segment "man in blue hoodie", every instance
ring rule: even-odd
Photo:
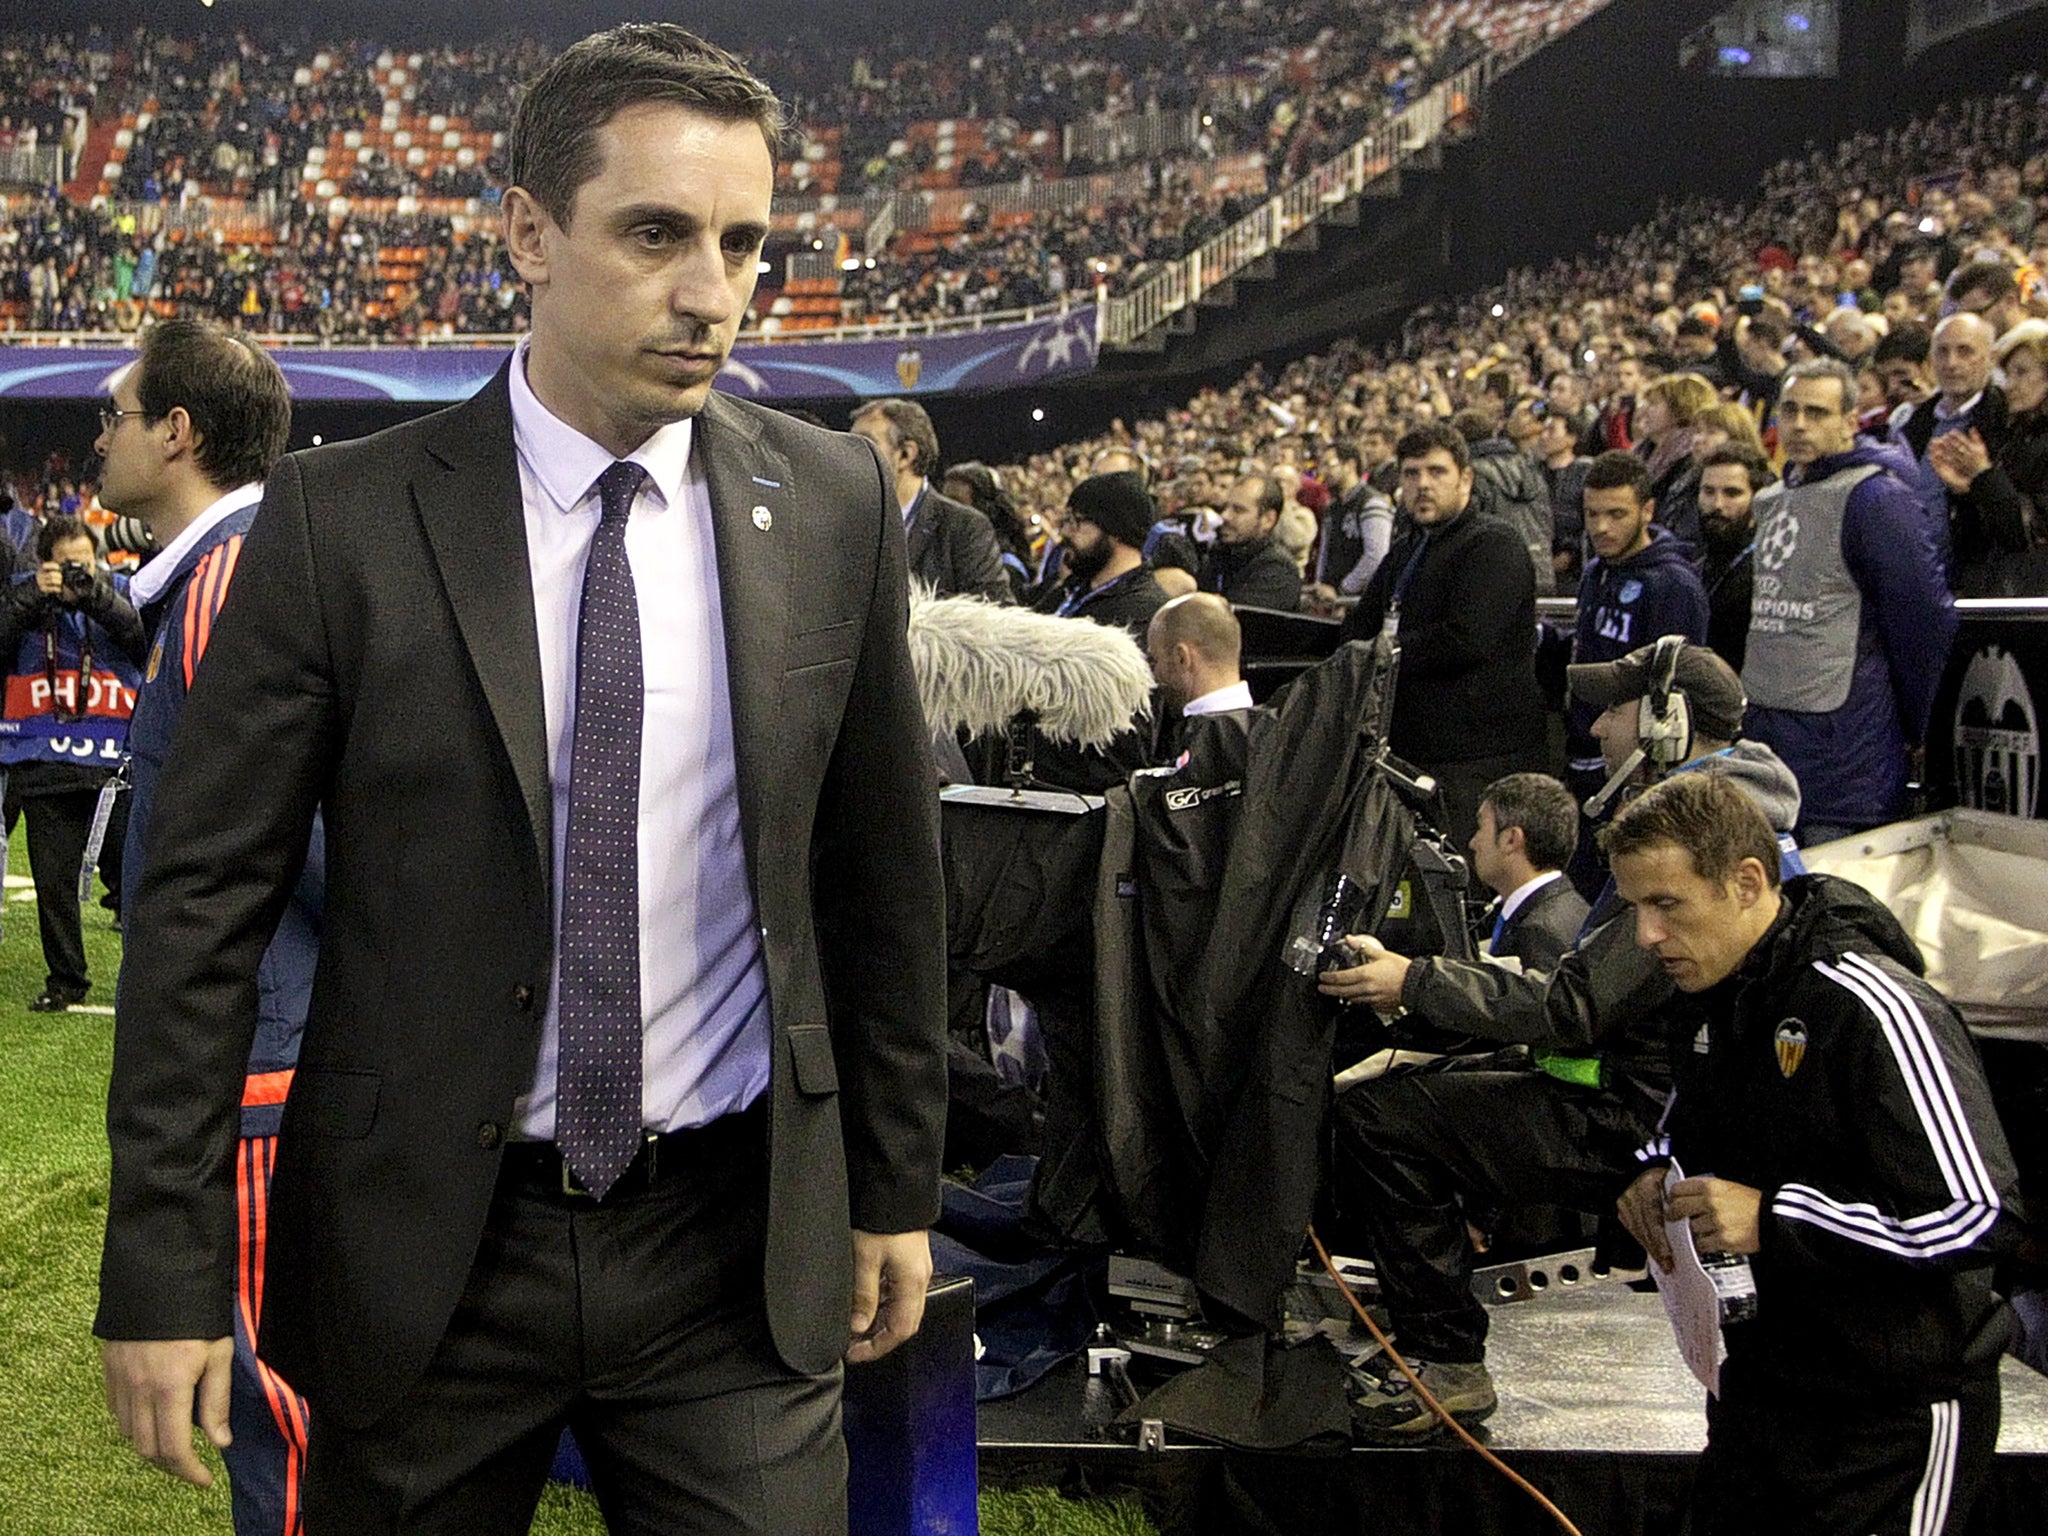
[[[1580,580],[1571,661],[1579,666],[1615,660],[1670,633],[1695,644],[1705,644],[1710,610],[1704,586],[1681,544],[1668,530],[1655,524],[1649,472],[1643,460],[1628,452],[1604,452],[1589,468],[1582,493],[1586,536],[1593,555]],[[1606,773],[1600,747],[1590,731],[1599,709],[1574,699],[1567,714],[1570,762],[1575,773],[1592,776],[1584,792],[1597,788]]]
[[[1855,377],[1846,365],[1823,358],[1787,370],[1776,419],[1787,462],[1785,483],[1758,494],[1755,503],[1756,546],[1752,621],[1742,677],[1750,698],[1749,732],[1775,750],[1799,778],[1804,795],[1799,841],[1810,845],[1897,819],[1906,811],[1909,752],[1918,750],[1958,624],[1950,590],[1901,450],[1855,436]]]

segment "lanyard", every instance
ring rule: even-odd
[[[58,626],[63,622],[63,613],[54,611],[45,621],[44,632],[45,674],[51,697],[51,712],[58,723],[72,723],[83,719],[89,711],[92,690],[93,664],[90,623],[80,614],[80,662],[76,690],[71,707],[64,704],[59,688]]]

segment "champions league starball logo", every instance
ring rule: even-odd
[[[1797,517],[1783,510],[1771,517],[1757,542],[1755,558],[1759,566],[1766,570],[1777,571],[1787,563],[1796,551],[1800,527]]]
[[[1970,808],[2025,817],[2036,815],[2041,767],[2040,717],[2018,661],[2001,647],[1989,646],[1975,653],[1965,672],[1955,715],[1954,736],[1955,771],[1959,801]]]

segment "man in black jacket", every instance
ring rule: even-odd
[[[1365,639],[1391,625],[1402,648],[1390,737],[1392,751],[1437,778],[1445,800],[1447,832],[1462,844],[1476,831],[1478,804],[1485,786],[1505,774],[1541,767],[1545,744],[1544,708],[1534,669],[1536,631],[1534,574],[1521,537],[1502,520],[1473,514],[1473,470],[1465,437],[1447,425],[1435,424],[1410,432],[1399,443],[1402,503],[1410,518],[1345,623],[1343,639]]]
[[[1725,1345],[1690,1525],[1703,1536],[1764,1530],[1937,1532],[1962,1529],[1993,1458],[1999,1418],[1998,1360],[2012,1333],[2011,1312],[1991,1288],[1991,1261],[2012,1229],[2017,1177],[1975,1049],[1956,1011],[1925,982],[1918,949],[1881,904],[1854,884],[1817,875],[1781,882],[1774,832],[1739,788],[1712,772],[1680,775],[1651,790],[1618,816],[1606,839],[1617,885],[1635,910],[1635,935],[1683,996],[1673,1015],[1676,1083],[1658,1135],[1639,1155],[1648,1166],[1620,1198],[1620,1217],[1664,1271],[1674,1266],[1665,1224],[1684,1220],[1700,1253],[1740,1256],[1754,1283],[1753,1314],[1722,1312]]]
[[[903,514],[911,579],[932,588],[937,596],[978,595],[998,604],[1012,601],[1010,582],[1003,568],[1001,547],[989,519],[976,509],[942,495],[929,481],[940,462],[936,432],[926,411],[912,401],[884,398],[864,404],[854,415],[850,430],[873,443],[892,479]]]
[[[1302,582],[1299,570],[1273,536],[1286,501],[1279,480],[1262,473],[1244,476],[1231,488],[1220,509],[1221,518],[1216,541],[1202,559],[1196,582],[1200,590],[1219,594],[1233,605],[1298,612]]]
[[[1120,471],[1091,476],[1073,487],[1061,526],[1067,579],[1043,595],[1033,606],[1037,611],[1079,617],[1123,628],[1143,645],[1152,616],[1167,600],[1141,552],[1153,523],[1153,503],[1136,472]]]
[[[1703,462],[1699,495],[1704,553],[1702,576],[1709,603],[1707,644],[1739,674],[1745,659],[1754,583],[1755,524],[1753,506],[1755,494],[1776,481],[1768,462],[1757,450],[1732,442],[1712,451]]]

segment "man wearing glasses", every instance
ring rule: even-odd
[[[1075,486],[1059,526],[1069,577],[1038,600],[1038,610],[1122,627],[1142,644],[1152,617],[1167,599],[1141,553],[1154,519],[1153,502],[1135,471],[1120,471],[1094,475]]]
[[[286,383],[272,358],[236,333],[202,322],[173,319],[147,332],[137,360],[115,377],[96,447],[105,464],[101,502],[110,510],[146,523],[159,550],[128,586],[146,636],[146,660],[127,740],[132,785],[123,864],[133,877],[141,874],[158,777],[262,497],[264,479],[287,445],[290,406]],[[316,831],[301,881],[258,970],[259,1024],[244,1083],[235,1160],[240,1251],[231,1370],[212,1377],[227,1391],[202,1392],[199,1417],[228,1466],[237,1536],[299,1536],[307,1424],[305,1403],[254,1351],[263,1293],[269,1178],[283,1106],[297,1057],[318,943],[324,844]],[[132,1006],[124,975],[116,1011]]]

